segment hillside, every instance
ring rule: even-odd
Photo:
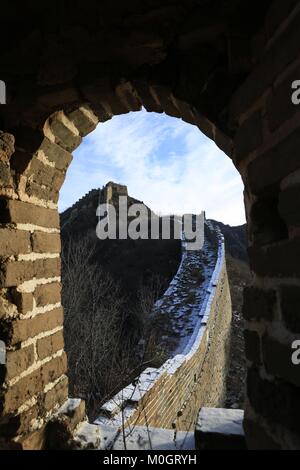
[[[239,226],[235,226],[233,227],[211,219],[212,224],[216,226],[220,229],[224,236],[225,240],[227,253],[231,255],[233,258],[242,260],[243,261],[248,262],[247,243],[246,224]]]

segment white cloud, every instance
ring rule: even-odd
[[[242,193],[243,189],[241,178],[229,158],[222,153],[213,142],[208,139],[195,127],[175,118],[141,111],[137,113],[114,117],[111,121],[99,125],[95,131],[87,137],[75,153],[73,162],[68,172],[66,180],[61,192],[60,209],[63,210],[92,188],[100,187],[111,180],[128,185],[129,195],[143,201],[156,212],[165,213],[177,213],[206,211],[207,217],[216,219],[232,225],[240,224],[245,222]]]

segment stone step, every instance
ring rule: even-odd
[[[213,408],[202,408],[199,413],[195,430],[195,434],[196,450],[246,450],[246,445],[243,427],[244,410]]]

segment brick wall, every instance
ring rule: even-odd
[[[260,42],[254,41],[253,46],[256,66],[253,72],[234,96],[231,105],[231,118],[238,123],[239,130],[236,136],[234,159],[245,183],[245,196],[248,224],[250,264],[255,274],[253,286],[245,290],[244,303],[246,353],[248,366],[247,397],[245,427],[249,448],[300,448],[299,417],[300,369],[292,363],[292,342],[299,338],[300,283],[299,278],[300,232],[299,228],[300,166],[299,152],[300,144],[300,107],[292,103],[292,82],[300,78],[300,13],[299,2],[284,2],[275,2],[268,13],[263,31],[259,34]]]
[[[102,408],[102,415],[96,422],[103,425],[117,426],[122,419],[121,414],[127,418],[124,425],[131,427],[136,425],[193,431],[200,406],[222,406],[224,397],[231,318],[231,302],[226,267],[224,241],[220,235],[218,257],[215,269],[209,285],[208,292],[203,301],[198,324],[193,335],[183,353],[170,359],[160,368],[156,370],[150,369],[142,373],[136,384],[128,386]],[[107,415],[109,410],[111,418]],[[103,417],[106,412],[107,416]]]

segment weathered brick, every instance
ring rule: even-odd
[[[31,432],[23,437],[18,441],[18,444],[21,445],[22,450],[40,450],[44,449],[46,440],[46,435],[45,426],[42,427],[42,428],[36,431]]]
[[[257,333],[253,331],[245,330],[244,332],[245,346],[245,350],[246,358],[250,361],[258,365],[261,363],[260,352],[260,339]]]
[[[299,433],[300,408],[299,397],[299,388],[293,385],[287,384],[279,380],[273,381],[263,380],[260,376],[256,368],[253,367],[248,370],[247,381],[247,393],[250,403],[254,410],[271,423],[283,425],[294,432]]]
[[[43,359],[52,355],[56,352],[64,348],[64,342],[63,333],[64,332],[60,331],[50,336],[48,336],[37,341],[37,348],[38,358]]]
[[[261,58],[260,62],[242,85],[237,91],[233,97],[230,108],[231,115],[233,118],[240,115],[244,112],[271,86],[278,75],[298,56],[299,50],[299,21],[300,15],[299,12],[290,25],[283,32]]]
[[[82,138],[71,131],[69,127],[67,127],[66,122],[68,120],[63,113],[59,112],[50,117],[49,123],[51,130],[55,136],[55,142],[67,151],[71,152],[77,148],[81,144]]]
[[[2,187],[13,187],[13,182],[9,165],[1,161],[0,162],[0,182]]]
[[[37,225],[48,228],[59,228],[59,215],[57,210],[40,207],[33,204],[21,202],[22,201],[9,200],[1,198],[0,203],[0,223],[9,223],[32,224]]]
[[[284,344],[269,336],[265,335],[262,342],[263,354],[263,358],[266,369],[268,373],[277,377],[284,379],[290,383],[300,387],[300,368],[292,363],[292,355],[294,351],[292,348],[292,343]]]
[[[64,176],[63,172],[52,166],[48,165],[41,161],[37,158],[33,158],[29,168],[26,172],[30,179],[30,181],[34,182],[40,185],[44,185],[49,187],[53,185],[54,180],[58,177],[59,178],[63,178]]]
[[[79,108],[68,114],[68,118],[72,121],[80,133],[81,137],[85,136],[91,132],[97,127],[98,119],[89,106],[86,105]]]
[[[0,228],[0,256],[6,256],[22,254],[26,254],[31,251],[30,236],[30,232],[18,230],[7,228]]]
[[[5,262],[0,268],[0,285],[4,287],[13,287],[18,285],[35,277],[35,278],[39,279],[44,278],[48,278],[60,276],[60,258],[46,258],[44,259],[38,259],[34,261],[27,261]]]
[[[57,308],[47,312],[40,314],[33,318],[20,320],[19,319],[13,320],[7,319],[1,321],[1,336],[8,346],[13,345],[33,337],[43,332],[50,331],[58,327],[63,325],[63,308]]]
[[[49,283],[51,284],[47,284],[39,285],[35,290],[34,296],[36,301],[36,305],[37,307],[41,307],[45,306],[49,304],[55,304],[61,301],[61,284],[59,283]]]
[[[128,110],[118,98],[115,93],[108,77],[102,77],[97,79],[94,84],[90,84],[82,86],[82,92],[89,102],[96,103],[100,103],[100,104],[110,116],[123,114],[128,112]]]
[[[0,426],[0,435],[2,436],[13,437],[17,435],[20,435],[28,431],[29,425],[32,420],[37,418],[39,414],[39,409],[38,405],[35,405],[23,413],[16,415],[13,414],[6,416],[5,421]]]
[[[132,83],[140,98],[143,105],[147,111],[152,112],[162,113],[163,111],[161,105],[157,103],[150,92],[150,89],[148,84],[142,81],[136,80],[135,79]]]
[[[16,289],[12,289],[12,295],[13,301],[17,307],[19,313],[25,314],[33,310],[33,294],[31,293],[18,292]]]
[[[247,287],[244,289],[244,293],[243,314],[245,319],[249,321],[253,320],[257,320],[264,319],[270,321],[273,319],[274,308],[276,301],[276,295],[275,291],[269,290],[263,290],[258,288],[252,287]]]
[[[243,158],[247,157],[250,153],[257,149],[263,142],[262,121],[261,112],[257,111],[242,124],[239,129],[235,138],[235,154],[234,158],[236,162],[240,162]]]
[[[33,344],[29,346],[15,351],[7,351],[6,360],[6,368],[7,372],[6,377],[9,380],[19,375],[20,373],[25,371],[29,367],[33,364],[34,360],[34,349]]]
[[[14,411],[20,407],[23,403],[31,398],[38,393],[43,391],[46,385],[53,382],[66,372],[67,366],[67,360],[64,352],[62,355],[51,360],[29,375],[21,379],[14,385],[8,388],[4,398],[4,412],[9,413]]]
[[[43,141],[39,150],[43,151],[45,155],[50,162],[54,163],[57,169],[65,171],[70,164],[73,158],[72,154],[64,149],[60,146],[56,144],[49,141],[46,137]]]
[[[56,204],[58,201],[59,195],[58,190],[54,190],[54,189],[46,186],[42,186],[39,184],[35,182],[28,180],[26,184],[25,191],[25,192],[27,196],[36,198],[40,200],[49,201]]]
[[[60,253],[61,249],[61,242],[60,235],[56,233],[48,233],[35,231],[32,236],[32,248],[34,252],[39,253]]]
[[[282,286],[280,289],[280,300],[281,312],[282,318],[287,328],[293,333],[300,334],[300,290],[298,286]]]
[[[297,106],[293,103],[291,98],[292,94],[292,90],[291,86],[294,81],[299,79],[300,73],[300,65],[291,72],[291,73],[278,87],[274,89],[273,95],[270,97],[267,109],[267,114],[266,118],[268,122],[270,131],[276,130],[279,126],[287,121],[300,111],[299,106]]]
[[[43,403],[46,410],[48,411],[52,409],[56,406],[60,406],[61,405],[67,400],[68,396],[68,379],[69,378],[65,377],[60,381],[50,390],[43,396]]]
[[[299,168],[299,157],[295,149],[300,148],[300,134],[299,129],[297,129],[289,135],[283,140],[270,150],[258,157],[248,165],[248,173],[249,185],[252,192],[257,195],[268,191],[274,186],[278,186],[282,179]]]
[[[285,220],[287,224],[295,226],[300,224],[300,187],[299,185],[287,189],[279,194],[279,210],[281,217]]]
[[[251,269],[259,275],[263,276],[278,277],[300,277],[300,266],[298,261],[300,256],[300,237],[288,241],[279,243],[272,245],[259,248],[260,247],[253,247],[249,248],[250,262]]]
[[[276,242],[277,241],[283,240],[288,238],[287,228],[278,211],[278,195],[276,193],[264,198],[259,198],[253,205],[251,209],[251,230],[250,234],[252,243],[255,245],[264,245]]]

